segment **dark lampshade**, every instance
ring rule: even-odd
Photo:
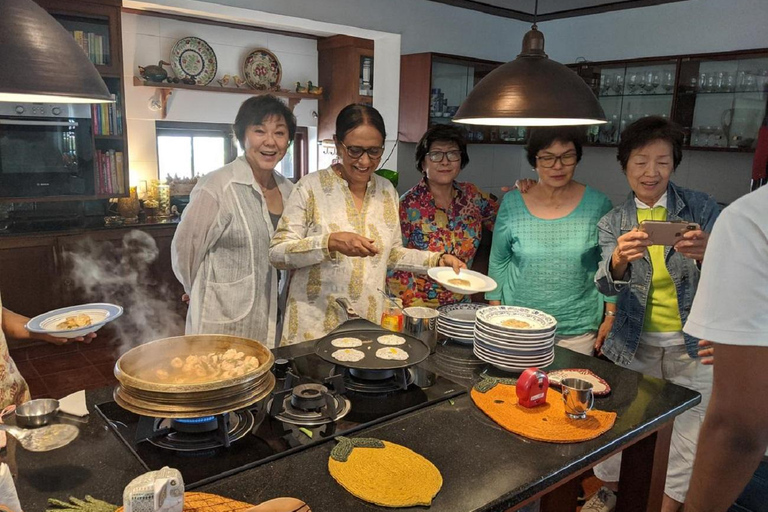
[[[0,101],[76,103],[99,103],[112,101],[109,90],[94,66],[72,36],[47,12],[31,0],[0,0]]]
[[[524,38],[522,52],[516,59],[497,68],[481,80],[472,90],[459,108],[453,119],[457,123],[503,126],[545,126],[602,124],[606,122],[604,111],[590,88],[576,73],[563,65],[549,59],[544,51],[544,36],[534,25]]]

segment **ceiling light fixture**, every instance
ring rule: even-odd
[[[551,126],[604,124],[606,120],[604,112],[598,100],[590,88],[574,71],[559,63],[549,59],[544,50],[544,36],[536,27],[538,4],[536,0],[533,26],[524,38],[521,52],[514,61],[502,65],[478,82],[461,105],[453,118],[454,122],[477,125],[506,126]]]
[[[94,66],[72,36],[47,12],[31,0],[0,0],[0,98],[2,102],[108,103],[113,101],[106,85]]]

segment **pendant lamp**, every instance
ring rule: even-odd
[[[9,102],[99,103],[113,102],[109,90],[98,72],[85,53],[62,25],[32,0],[0,0],[0,101]]]
[[[606,120],[603,109],[591,89],[575,72],[561,64],[549,59],[544,50],[544,35],[536,28],[535,15],[533,27],[524,37],[522,51],[515,60],[499,67],[478,82],[461,105],[453,118],[454,122],[478,125],[507,126],[549,126],[605,124]]]

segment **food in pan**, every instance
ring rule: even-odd
[[[335,347],[340,348],[352,348],[361,346],[364,343],[360,339],[352,337],[343,337],[332,340],[331,344]]]
[[[344,362],[357,362],[363,359],[366,355],[362,351],[350,348],[345,349],[337,350],[331,354],[334,359]]]
[[[531,324],[527,322],[515,319],[507,319],[500,322],[502,326],[507,327],[524,329],[531,328]]]
[[[81,314],[66,317],[63,321],[58,323],[56,326],[57,329],[62,330],[70,330],[77,329],[91,325],[92,321],[89,315],[83,313],[79,313]]]
[[[471,283],[469,280],[458,278],[454,278],[446,280],[448,283],[455,286],[468,288],[471,287]]]
[[[387,347],[376,350],[376,357],[387,360],[407,360],[409,357],[408,353],[404,350],[396,347]]]
[[[384,345],[392,346],[405,344],[406,342],[405,338],[392,334],[382,335],[382,336],[378,337],[378,342]]]
[[[243,352],[231,348],[222,353],[212,352],[205,354],[189,355],[184,358],[180,357],[174,357],[169,361],[165,361],[154,367],[154,371],[150,372],[150,379],[172,384],[197,384],[216,380],[240,377],[258,368],[260,363],[256,356],[248,356]]]

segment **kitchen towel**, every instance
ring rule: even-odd
[[[609,430],[613,425],[617,415],[613,412],[607,412],[594,409],[588,412],[585,419],[574,420],[566,416],[561,393],[549,388],[547,392],[547,403],[533,408],[527,408],[519,405],[515,387],[509,380],[485,379],[478,382],[471,391],[471,397],[475,404],[487,415],[506,430],[534,440],[556,443],[568,443],[584,441],[595,438]]]
[[[81,390],[71,394],[59,400],[59,408],[61,412],[80,417],[85,416],[89,414],[86,404],[85,391]]]

